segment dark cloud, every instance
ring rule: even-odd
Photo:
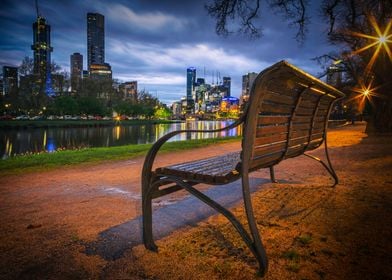
[[[75,52],[82,52],[86,66],[86,12],[98,12],[105,15],[105,43],[106,61],[112,65],[114,78],[125,80],[138,80],[140,88],[152,91],[162,100],[168,103],[181,98],[185,93],[186,67],[197,66],[198,75],[206,75],[207,81],[211,81],[213,72],[219,71],[222,76],[232,76],[233,95],[238,96],[240,92],[241,76],[249,71],[258,72],[268,65],[285,58],[315,75],[320,69],[311,58],[329,52],[333,47],[326,45],[325,32],[326,27],[318,16],[318,3],[312,1],[312,23],[309,27],[308,38],[301,47],[294,38],[296,32],[295,28],[290,28],[282,18],[265,9],[257,23],[263,27],[264,36],[256,40],[249,40],[240,34],[235,34],[226,38],[217,36],[213,19],[208,16],[204,7],[205,1],[151,0],[127,1],[117,0],[113,1],[99,0],[73,0],[63,1],[41,0],[39,4],[40,13],[46,18],[51,26],[53,51],[52,58],[66,70],[69,71],[69,55]],[[28,0],[4,0],[0,13],[1,37],[0,60],[2,64],[18,65],[25,55],[32,56],[31,46],[32,40],[32,25],[36,17],[34,1]]]

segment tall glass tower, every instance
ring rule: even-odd
[[[193,98],[193,92],[196,79],[196,68],[192,67],[188,68],[187,69],[187,95],[186,93],[187,100],[192,100]]]
[[[87,13],[87,55],[88,69],[90,72],[90,66],[93,64],[105,64],[105,55],[104,44],[105,46],[104,37],[104,16],[98,13]]]
[[[31,48],[34,52],[34,74],[37,78],[38,92],[44,92],[49,96],[54,94],[52,89],[51,72],[51,52],[54,50],[51,46],[50,35],[51,27],[46,23],[46,19],[38,15],[37,20],[33,25],[33,44]]]

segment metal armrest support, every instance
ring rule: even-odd
[[[176,135],[183,133],[213,133],[228,130],[236,127],[242,123],[243,123],[245,118],[243,114],[240,118],[230,125],[223,128],[210,130],[180,130],[171,132],[167,134],[162,137],[156,142],[153,145],[147,154],[144,163],[142,171],[142,178],[145,179],[150,179],[151,172],[155,158],[161,146],[168,141],[168,140]]]

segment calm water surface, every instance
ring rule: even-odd
[[[194,121],[168,124],[153,124],[106,127],[86,127],[64,128],[26,128],[0,129],[0,150],[2,158],[26,153],[51,152],[60,149],[75,149],[89,147],[105,147],[118,146],[132,144],[138,144],[153,143],[162,136],[173,130],[188,129],[197,129],[210,130],[227,126],[233,121]],[[201,139],[219,137],[236,136],[240,134],[240,128],[236,128],[231,130],[217,133],[184,133],[173,137],[170,141],[177,141],[189,139]]]

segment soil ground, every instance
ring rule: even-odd
[[[140,243],[140,174],[144,158],[87,166],[74,166],[46,172],[34,173],[0,178],[0,279],[258,279],[257,264],[229,222],[222,215],[203,214],[189,222],[179,222],[160,236],[157,242],[159,253],[148,252]],[[330,157],[341,182],[331,189],[332,181],[319,163],[306,157],[285,160],[276,167],[275,173],[279,183],[273,184],[268,181],[268,174],[266,170],[254,172],[252,198],[257,222],[269,259],[269,270],[264,279],[392,279],[392,143],[390,135],[367,136],[364,132],[366,126],[362,123],[331,130],[328,134]],[[220,154],[241,148],[239,143],[229,143],[160,156],[157,165],[161,165]],[[194,203],[184,191],[156,200],[154,206],[156,213],[176,219],[174,210],[192,215]],[[245,221],[241,196],[237,194],[240,184],[229,185],[226,192],[234,196],[223,201],[241,221]],[[155,218],[153,226],[159,230],[167,221]],[[310,153],[323,158],[323,147]],[[225,196],[224,188],[214,194]],[[213,191],[206,186],[199,186],[204,191]],[[196,206],[202,210],[207,207]]]

